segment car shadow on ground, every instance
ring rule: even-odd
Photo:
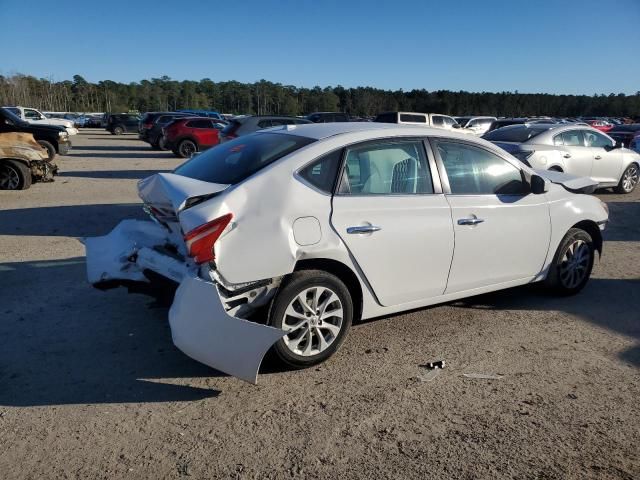
[[[60,172],[58,176],[61,178],[67,177],[84,178],[107,179],[142,179],[158,173],[171,173],[172,170],[110,170],[106,171],[78,171]]]
[[[61,206],[0,210],[0,235],[58,236],[79,237],[105,235],[123,219],[136,219],[147,220],[148,216],[142,211],[142,204],[94,204],[85,205]]]
[[[87,139],[92,140],[115,140],[120,141],[124,140],[129,141],[136,141],[140,142],[141,141],[136,134],[114,135],[109,134],[111,133],[105,132],[105,134],[101,136],[91,137],[86,137]],[[98,135],[94,131],[93,135]],[[77,148],[83,148],[82,146]]]
[[[198,380],[198,387],[180,384],[183,378],[191,379],[221,376],[218,372],[190,359],[173,346],[165,308],[155,308],[152,301],[140,295],[128,295],[123,288],[100,293],[86,283],[84,258],[79,257],[64,260],[8,263],[0,264],[0,273],[4,300],[0,309],[0,406],[26,406],[109,403],[189,401],[215,397],[221,392],[210,387],[207,380]]]
[[[112,146],[80,146],[74,147],[72,151],[111,151],[109,152],[118,151],[143,151],[148,152],[153,151],[149,145],[142,146],[118,146],[114,145]]]
[[[539,285],[530,285],[476,296],[454,302],[450,305],[459,308],[525,311],[562,311],[602,328],[616,332],[636,340],[637,344],[619,354],[619,358],[640,368],[640,325],[637,309],[630,308],[631,303],[637,298],[640,291],[640,279],[615,279],[591,278],[582,292],[574,296],[566,297],[555,296]]]

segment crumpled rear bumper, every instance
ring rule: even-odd
[[[179,283],[169,314],[169,320],[174,344],[188,356],[218,370],[251,383],[257,383],[257,375],[264,355],[275,342],[286,334],[283,330],[252,322],[229,315],[225,309],[215,284],[199,277],[197,268],[158,251],[155,247],[165,244],[168,239],[164,229],[155,223],[132,220],[124,220],[106,236],[85,239],[88,281],[95,285],[120,280],[124,282],[150,282],[144,272],[149,270]]]

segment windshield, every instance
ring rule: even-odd
[[[176,169],[173,173],[207,182],[222,184],[237,184],[264,167],[289,154],[315,141],[309,138],[285,134],[267,133],[255,133],[221,144],[194,157]]]
[[[510,126],[497,129],[487,133],[482,137],[488,141],[509,142],[514,142],[521,143],[531,139],[543,132],[548,130],[550,126],[531,127],[523,126]]]

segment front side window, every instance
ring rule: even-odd
[[[433,116],[432,118],[432,122],[434,126],[444,126],[444,121],[443,117],[439,116]]]
[[[607,146],[612,147],[614,146],[613,142],[605,136],[597,132],[584,131],[584,135],[586,146],[591,147],[596,147],[603,148]]]
[[[578,130],[574,130],[570,131],[564,132],[561,135],[565,146],[580,146],[580,147],[584,146],[584,140],[582,131]]]
[[[26,109],[25,108],[24,113],[26,119],[38,120],[42,117],[40,115],[37,111],[30,109]]]
[[[326,155],[307,166],[300,171],[299,175],[309,183],[320,190],[326,193],[331,193],[335,182],[342,154],[342,150],[337,150]]]
[[[438,152],[445,168],[452,194],[467,195],[482,195],[486,194],[501,195],[520,195],[528,193],[528,185],[523,180],[521,170],[505,160],[487,150],[463,143],[441,141],[436,142]]]
[[[428,194],[434,192],[431,176],[423,143],[419,140],[397,141],[389,140],[347,148],[345,156],[345,165],[339,190],[341,194],[362,195],[376,195]]]

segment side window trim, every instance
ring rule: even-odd
[[[332,197],[337,191],[341,182],[342,175],[345,158],[346,147],[340,147],[324,153],[316,157],[295,170],[294,177],[305,185],[317,192],[323,195]],[[337,170],[336,176],[334,179],[332,189],[328,192],[321,189],[314,185],[302,176],[302,171],[337,151],[340,151],[340,159]]]
[[[442,182],[442,190],[445,195],[466,196],[495,196],[495,193],[455,194],[451,192],[450,184],[444,163],[437,148],[437,143],[440,141],[451,143],[455,143],[479,149],[491,154],[503,160],[519,170],[523,182],[526,182],[525,174],[522,168],[509,159],[490,149],[488,149],[481,145],[477,145],[466,141],[452,138],[440,137],[430,137],[434,143],[432,150],[435,157],[439,175],[440,175]],[[501,194],[501,196],[524,196],[521,194]]]

